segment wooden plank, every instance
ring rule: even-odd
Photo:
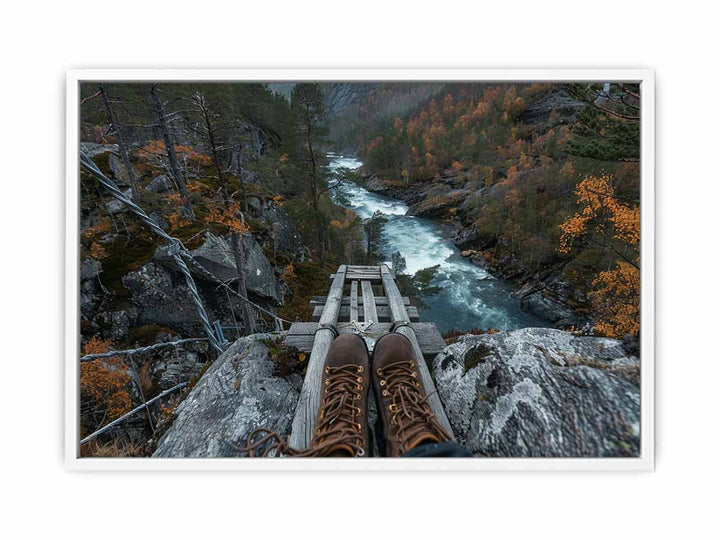
[[[288,335],[314,335],[317,329],[318,323],[314,322],[295,322],[292,323],[288,332]]]
[[[392,322],[392,314],[390,306],[377,306],[372,314],[372,308],[368,319],[364,319],[364,322],[372,321],[377,322]],[[351,320],[351,306],[340,306],[338,321],[343,322],[347,322]],[[410,321],[415,322],[419,321],[419,313],[416,307],[410,305],[407,309]],[[316,322],[320,320],[323,312],[323,306],[314,306],[313,316],[312,320]],[[363,314],[365,311],[365,304],[363,304]],[[374,304],[368,304],[371,306]]]
[[[311,305],[324,305],[326,301],[327,296],[312,296],[310,302]],[[374,304],[377,306],[387,306],[388,304],[386,296],[374,296]],[[344,297],[341,305],[346,306],[350,306],[350,301],[349,297]],[[364,298],[360,293],[358,297],[358,303],[361,307],[364,303]],[[403,297],[403,302],[406,306],[410,306],[410,301],[409,297]]]
[[[411,341],[417,359],[418,370],[421,376],[425,390],[428,395],[427,402],[440,423],[449,435],[454,438],[453,432],[438,395],[435,386],[424,358],[415,332],[411,326],[401,326],[395,331],[404,335]],[[383,278],[383,283],[393,321],[405,321],[409,322],[410,318],[404,306],[400,292],[387,266],[381,265],[381,271]]]
[[[358,281],[351,281],[351,291],[349,311],[349,321],[359,321],[358,298]]]
[[[364,274],[354,273],[352,274],[347,274],[345,278],[349,281],[355,280],[359,281],[366,280],[379,283],[382,281],[382,277],[379,273],[373,274]],[[334,279],[335,274],[332,274],[330,278]]]
[[[318,329],[314,335],[312,351],[309,358],[307,370],[294,417],[289,442],[290,446],[297,448],[306,448],[310,445],[320,405],[321,385],[324,362],[329,348],[335,337],[333,332],[329,329]],[[341,305],[345,283],[346,265],[341,265],[336,272],[324,309],[319,321],[321,325],[336,325]]]
[[[372,288],[371,282],[364,280],[361,283],[363,302],[363,307],[364,315],[363,322],[375,321],[379,322],[377,310],[377,305]]]
[[[372,281],[382,281],[382,276],[380,272],[376,270],[374,271],[349,271],[349,269],[346,273],[346,281],[357,280],[361,281],[364,279],[368,279]],[[394,272],[390,270],[388,270],[393,278],[395,277]],[[329,278],[334,280],[335,274],[330,274]]]
[[[429,361],[444,349],[446,345],[439,330],[433,322],[417,322],[411,324],[414,330],[423,355]],[[292,324],[285,340],[286,345],[295,347],[306,354],[312,351],[315,330],[317,329],[317,323],[296,322]],[[392,323],[375,323],[366,330],[364,336],[374,340],[389,332]],[[349,325],[345,326],[340,325],[338,329],[340,334],[347,333],[357,333],[356,329]]]

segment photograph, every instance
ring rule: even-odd
[[[559,70],[536,74],[475,72],[464,78],[429,70],[386,75],[296,72],[294,77],[182,70],[160,75],[120,70],[81,70],[68,74],[68,216],[68,279],[72,298],[68,368],[70,460],[79,466],[125,463],[221,463],[228,466],[325,463],[370,466],[374,463],[543,468],[554,467],[652,468],[653,258],[653,72],[648,70]]]
[[[720,481],[717,463],[718,289],[715,284],[720,186],[714,164],[720,119],[712,92],[719,87],[717,18],[706,1],[671,7],[649,2],[362,2],[80,2],[13,5],[1,35],[7,77],[3,86],[3,331],[3,479],[10,500],[0,527],[7,538],[202,539],[383,540],[387,539],[618,540],[713,537],[716,498],[707,492]]]

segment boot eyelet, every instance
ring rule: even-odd
[[[382,369],[380,368],[379,367],[376,371],[377,375],[382,375]]]
[[[325,369],[325,373],[328,374],[329,374],[330,371],[329,367],[326,366]]]
[[[330,380],[329,379],[325,379],[325,385],[329,385],[330,384]]]
[[[383,390],[383,396],[389,396],[389,392],[387,390]]]
[[[420,387],[420,383],[416,381],[415,383],[415,387],[419,388]]]
[[[391,412],[399,412],[399,408],[396,404],[392,404],[388,406],[388,410]]]
[[[356,386],[356,390],[360,391],[361,390],[363,389],[362,384],[361,386],[360,384]]]
[[[413,371],[411,375],[412,377],[417,378],[417,372]]]
[[[361,376],[356,378],[358,383],[362,383],[364,380],[365,379]]]
[[[364,371],[364,368],[361,366],[358,366],[357,370],[360,374],[361,373]]]
[[[381,386],[383,386],[387,383],[386,382],[385,380],[381,380],[380,383]]]
[[[357,452],[356,455],[357,457],[361,457],[365,455],[364,449],[360,448]]]

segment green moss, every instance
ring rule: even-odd
[[[282,377],[286,377],[293,373],[303,373],[307,364],[306,360],[308,356],[295,347],[286,346],[282,338],[265,339],[261,341],[267,348],[273,363],[273,373],[277,376]]]
[[[466,353],[464,360],[464,365],[465,371],[469,371],[485,361],[492,353],[492,350],[481,344],[474,347]]]
[[[157,336],[162,333],[174,335],[177,333],[169,328],[157,325],[142,325],[144,326],[131,327],[129,331],[128,341],[132,344],[136,344],[139,346],[145,346],[153,344],[157,342]]]
[[[324,268],[321,264],[313,262],[304,263],[294,263],[294,269],[297,277],[290,285],[290,294],[284,306],[279,309],[279,315],[284,318],[290,320],[298,319],[308,321],[312,319],[313,308],[310,304],[311,296],[327,294],[329,283],[328,275],[332,272],[328,268],[336,268],[330,265]]]
[[[104,286],[114,294],[123,297],[128,296],[128,292],[122,284],[122,277],[128,273],[136,270],[152,260],[153,254],[160,243],[149,235],[143,234],[135,234],[129,239],[120,239],[104,247],[109,255],[101,261],[103,270],[101,276]]]

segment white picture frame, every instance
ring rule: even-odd
[[[655,74],[651,69],[340,69],[321,68],[253,69],[94,69],[68,70],[66,76],[66,178],[64,391],[65,413],[65,466],[72,470],[370,470],[529,471],[649,471],[654,469],[655,399],[655,144]],[[641,87],[641,395],[640,455],[636,457],[598,458],[449,458],[403,459],[392,458],[350,459],[297,458],[271,459],[216,458],[210,459],[175,458],[81,458],[79,451],[79,221],[79,86],[85,81],[139,82],[148,81],[277,82],[313,81],[443,81],[486,82],[561,82],[584,81],[609,82],[639,82]]]

